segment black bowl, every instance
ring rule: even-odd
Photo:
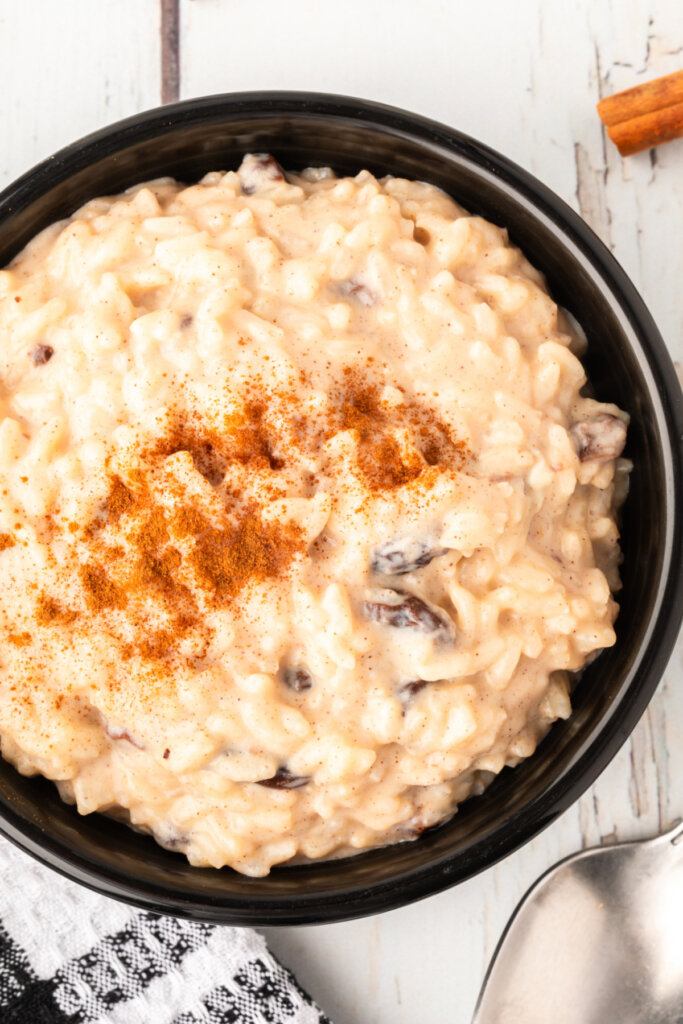
[[[671,362],[653,320],[627,276],[584,222],[542,184],[499,154],[454,130],[396,109],[350,98],[300,93],[252,93],[202,98],[141,114],[75,143],[26,174],[0,196],[0,266],[5,265],[36,232],[95,196],[115,192],[147,179],[169,174],[191,183],[209,170],[235,168],[246,151],[271,151],[286,169],[329,164],[340,174],[364,169],[428,181],[444,189],[466,208],[508,228],[512,240],[546,276],[552,296],[575,316],[588,336],[587,370],[597,398],[616,402],[632,416],[626,454],[634,461],[630,493],[623,512],[623,581],[617,643],[584,670],[573,695],[574,713],[568,721],[555,724],[534,755],[514,770],[504,770],[483,796],[467,801],[451,821],[414,841],[340,860],[274,869],[267,878],[247,878],[232,871],[192,868],[182,856],[161,849],[154,841],[100,815],[82,817],[61,801],[54,786],[41,778],[23,778],[8,763],[0,762],[0,830],[18,845],[58,871],[101,892],[151,910],[219,922],[270,925],[341,920],[393,908],[444,889],[493,864],[538,833],[587,789],[625,741],[653,694],[675,641],[683,606],[681,563],[683,401]]]

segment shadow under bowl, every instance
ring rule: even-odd
[[[672,364],[654,322],[627,276],[586,224],[538,180],[491,149],[454,130],[400,110],[346,97],[284,92],[235,94],[202,98],[143,113],[81,140],[33,169],[0,195],[0,266],[5,266],[36,233],[90,199],[166,174],[191,183],[210,170],[235,168],[246,151],[271,151],[286,169],[330,164],[339,175],[362,170],[427,181],[442,188],[467,209],[509,229],[510,238],[545,275],[553,298],[572,313],[588,336],[586,367],[596,398],[615,402],[632,416],[626,453],[635,463],[622,520],[623,576],[616,644],[587,667],[574,688],[572,718],[555,724],[532,758],[498,776],[483,796],[466,801],[452,820],[411,842],[336,860],[274,869],[267,878],[248,878],[230,870],[192,868],[181,855],[164,850],[151,839],[101,815],[79,816],[44,778],[22,776],[0,760],[0,831],[39,860],[89,887],[153,911],[224,923],[260,925],[330,922],[388,910],[452,886],[500,860],[547,826],[588,788],[627,738],[654,692],[677,635],[683,604],[681,562],[683,401]]]

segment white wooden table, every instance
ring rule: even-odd
[[[623,162],[603,137],[594,107],[599,96],[683,67],[683,4],[678,0],[492,0],[467,3],[456,0],[288,0],[0,0],[0,186],[44,156],[90,130],[165,100],[224,91],[263,88],[301,88],[346,93],[388,102],[438,118],[492,145],[535,173],[585,217],[622,263],[644,295],[676,359],[683,358],[683,140]],[[400,911],[357,922],[313,928],[268,930],[270,945],[325,1008],[335,1024],[413,1024],[417,1021],[468,1023],[485,966],[505,922],[521,894],[549,864],[586,844],[651,835],[683,813],[683,650],[680,644],[655,698],[629,742],[591,790],[550,829],[508,860],[458,888]]]

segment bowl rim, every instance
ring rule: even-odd
[[[626,330],[637,337],[648,363],[642,368],[656,406],[662,437],[669,440],[662,453],[671,485],[666,497],[671,510],[665,538],[665,561],[649,630],[638,666],[627,674],[622,687],[629,692],[629,702],[621,701],[600,732],[564,774],[508,821],[506,835],[479,841],[463,856],[456,853],[397,874],[392,880],[350,887],[346,884],[322,896],[302,888],[295,895],[268,897],[247,891],[239,901],[229,893],[224,901],[185,898],[168,886],[136,880],[128,872],[94,869],[88,858],[26,820],[17,808],[3,800],[0,805],[0,833],[44,864],[98,892],[151,911],[224,923],[272,925],[339,921],[392,909],[439,892],[476,874],[512,853],[555,820],[595,781],[631,733],[655,691],[674,646],[683,614],[683,574],[680,570],[683,521],[683,399],[671,358],[642,298],[615,258],[581,217],[533,175],[487,145],[434,120],[388,105],[344,95],[297,91],[245,91],[203,96],[145,110],[76,140],[20,176],[0,194],[0,226],[52,186],[129,145],[147,140],[168,129],[212,116],[223,121],[246,115],[254,119],[284,113],[295,118],[315,117],[357,125],[447,150],[475,168],[479,176],[503,182],[532,215],[560,231],[573,256],[597,274]],[[486,842],[487,852],[478,850]]]

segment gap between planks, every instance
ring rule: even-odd
[[[180,95],[180,0],[160,0],[161,103],[165,104],[177,101]]]

